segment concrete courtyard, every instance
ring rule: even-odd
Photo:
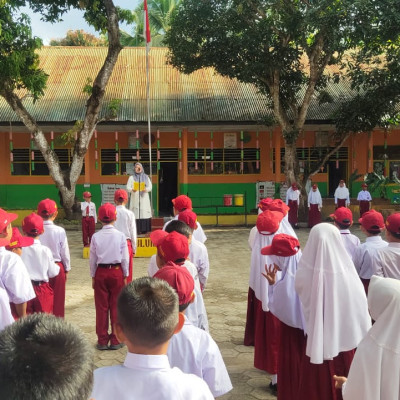
[[[243,346],[243,340],[246,315],[249,268],[250,264],[250,252],[247,241],[250,227],[205,228],[208,239],[206,245],[209,253],[210,265],[210,275],[204,294],[204,298],[208,315],[211,334],[219,346],[228,369],[233,385],[233,391],[219,398],[224,400],[263,399],[275,399],[268,389],[270,380],[268,374],[253,368],[253,347]],[[82,249],[81,232],[76,231],[67,231],[70,246],[72,270],[68,275],[66,305],[66,320],[80,327],[87,335],[94,347],[97,339],[95,333],[95,313],[88,259],[82,259]],[[106,366],[123,363],[126,352],[126,347],[116,351],[95,351],[95,357],[94,362],[96,367]],[[135,278],[147,275],[148,259],[144,258],[134,258],[133,274]],[[303,248],[309,235],[309,229],[299,229],[297,233]],[[363,240],[364,236],[358,227],[353,227],[352,231]]]

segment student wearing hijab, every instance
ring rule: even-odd
[[[150,178],[145,173],[141,163],[137,162],[134,168],[134,174],[129,177],[126,188],[130,194],[129,209],[135,214],[137,231],[138,234],[142,234],[151,231],[151,221],[152,213],[149,193],[152,189],[152,184]]]
[[[367,301],[363,286],[358,276],[353,263],[345,248],[338,229],[331,224],[321,223],[312,228],[306,245],[299,263],[295,279],[295,288],[301,302],[305,321],[305,332],[307,336],[306,350],[302,357],[299,390],[296,400],[342,400],[341,391],[335,389],[333,375],[347,376],[355,350],[371,326],[371,321],[368,311]]]
[[[300,194],[301,196],[300,189],[299,191],[297,185],[295,182],[291,184],[291,187],[287,190],[286,197],[286,203],[289,207],[290,208],[288,218],[291,225],[296,229],[298,228],[298,211],[300,200]]]
[[[313,184],[311,189],[308,195],[308,206],[309,210],[308,215],[308,227],[311,228],[321,222],[321,220],[322,198],[318,188],[317,184]]]
[[[358,347],[348,375],[347,381],[342,390],[344,400],[353,400],[357,399],[368,400],[394,400],[399,398],[400,388],[400,337],[399,333],[400,319],[400,282],[395,279],[373,276],[370,282],[368,296],[368,304],[371,316],[376,321]],[[341,387],[346,378],[334,376],[337,383],[337,387]]]
[[[350,198],[349,191],[346,187],[344,180],[340,180],[339,184],[334,193],[335,203],[336,208],[344,207],[348,207],[350,204]]]

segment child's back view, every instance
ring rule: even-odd
[[[166,354],[169,342],[173,334],[179,332],[184,320],[179,318],[178,307],[178,297],[175,291],[165,282],[154,278],[144,277],[135,280],[122,290],[117,302],[118,318],[116,329],[119,340],[127,345],[128,351],[124,364],[97,369],[94,373],[94,387],[91,397],[97,400],[107,400],[114,398],[121,400],[127,399],[154,400],[181,400],[213,399],[211,392],[204,381],[195,375],[185,374],[177,368],[171,368]]]

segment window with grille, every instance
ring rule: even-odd
[[[12,168],[11,173],[16,176],[20,175],[37,176],[49,176],[49,170],[42,154],[39,150],[31,150],[27,148],[22,149],[18,148],[14,148],[12,152],[13,156]],[[66,170],[70,167],[72,160],[72,149],[64,148],[58,148],[54,150],[58,157],[60,166],[62,170]],[[81,175],[85,173],[83,164]]]
[[[256,174],[260,173],[260,150],[255,148],[233,149],[222,149],[190,148],[188,151],[188,173],[192,175],[215,174],[213,175],[228,174]]]

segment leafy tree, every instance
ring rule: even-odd
[[[57,39],[52,39],[49,44],[52,46],[84,46],[88,47],[101,46],[107,46],[107,41],[104,36],[99,38],[92,34],[88,33],[83,30],[68,30],[65,38]]]
[[[213,67],[219,74],[253,84],[270,100],[275,120],[280,125],[285,143],[284,170],[288,182],[301,182],[296,151],[296,142],[303,129],[311,101],[332,102],[331,83],[336,83],[342,78],[355,79],[356,74],[346,75],[347,70],[341,67],[352,64],[346,56],[351,49],[357,54],[368,41],[373,42],[372,36],[379,37],[381,24],[385,24],[387,36],[395,25],[390,13],[383,15],[378,3],[384,3],[387,11],[392,7],[398,14],[399,6],[394,0],[377,1],[371,0],[305,0],[293,1],[271,0],[184,0],[172,16],[171,29],[166,33],[165,42],[170,49],[169,62],[183,73],[189,73],[204,67]],[[382,115],[381,111],[368,120],[367,104],[363,105],[347,124],[340,111],[347,111],[347,118],[351,112],[347,104],[336,112],[335,118],[339,126],[335,136],[336,148],[325,156],[315,171],[307,171],[311,175],[317,173],[320,168],[339,147],[343,145],[349,135],[367,127],[371,128]],[[303,179],[303,187],[308,177],[306,173]],[[335,73],[330,72],[333,66],[337,66]],[[365,58],[360,57],[359,67]]]
[[[131,13],[127,10],[123,10],[115,6],[112,0],[57,0],[47,1],[31,0],[29,4],[33,11],[40,13],[45,21],[56,22],[60,20],[63,14],[71,8],[83,8],[85,20],[100,32],[107,32],[108,38],[108,52],[103,65],[92,84],[86,105],[85,117],[83,121],[78,121],[74,129],[77,134],[77,138],[74,144],[72,162],[69,170],[61,170],[58,158],[47,141],[42,129],[25,108],[23,104],[20,90],[30,93],[35,101],[42,96],[46,87],[47,75],[39,68],[38,55],[34,52],[41,47],[41,40],[32,36],[29,18],[25,15],[18,14],[18,7],[26,5],[24,0],[12,0],[4,3],[0,10],[1,31],[0,38],[0,94],[16,113],[32,135],[37,147],[41,152],[49,169],[51,176],[60,192],[64,208],[68,218],[72,218],[72,210],[75,200],[75,188],[92,135],[99,120],[99,113],[107,84],[122,48],[119,38],[119,21],[131,22]]]
[[[169,29],[172,14],[179,4],[179,0],[148,0],[149,23],[151,32],[152,44],[155,46],[164,46],[163,42],[165,34]],[[133,31],[133,35],[131,37],[127,32],[121,31],[121,43],[125,46],[144,46],[145,43],[143,35],[144,27],[144,6],[142,2],[132,13],[135,24]]]

